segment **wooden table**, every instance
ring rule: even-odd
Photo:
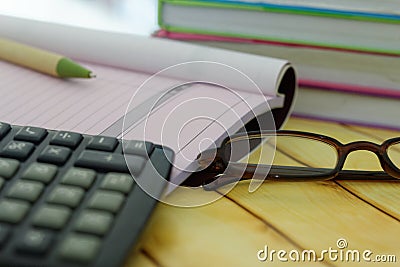
[[[369,262],[373,266],[398,266],[400,262],[400,182],[384,181],[328,181],[326,182],[267,182],[253,193],[248,193],[248,184],[244,182],[235,187],[229,194],[210,204],[195,208],[182,208],[159,204],[142,239],[139,250],[127,260],[126,266],[202,266],[310,266],[365,266],[366,262],[361,259],[365,250],[371,250],[365,256],[373,261],[377,255],[389,261],[395,260],[398,262]],[[331,136],[344,143],[359,140],[367,140],[378,143],[390,137],[400,136],[400,132],[301,119],[292,117],[286,125],[285,129],[309,131]],[[351,153],[344,168],[352,169],[359,168],[367,170],[381,169],[379,163],[375,155],[369,152],[360,151]],[[288,253],[280,258],[287,258],[288,262],[280,261],[275,252],[273,260],[260,261],[256,254],[268,245],[268,254],[273,250],[283,250]],[[176,191],[169,197],[199,199],[209,194],[219,194],[197,189],[187,192]],[[332,259],[326,251],[323,261],[308,261],[308,250],[315,250],[317,259],[321,257],[321,251],[331,249]],[[295,259],[297,250],[301,262],[295,262],[289,258],[289,253]],[[338,240],[342,242],[347,241],[347,247],[340,249],[337,244]],[[356,262],[356,253],[352,257],[353,250],[357,250],[361,258],[360,262]],[[336,254],[339,259],[333,260]],[[305,261],[301,261],[303,253]],[[260,257],[266,257],[263,252]]]

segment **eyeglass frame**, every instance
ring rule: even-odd
[[[322,174],[317,174],[299,179],[300,175],[295,173],[290,175],[271,175],[269,172],[263,176],[268,180],[303,181],[330,180],[338,178],[349,180],[371,179],[387,180],[400,179],[400,169],[395,166],[388,155],[387,150],[390,146],[395,144],[400,143],[400,137],[389,138],[379,145],[369,141],[357,141],[344,144],[334,138],[325,135],[308,132],[289,130],[279,130],[275,131],[247,132],[237,134],[227,137],[217,149],[210,149],[200,153],[197,159],[198,163],[202,166],[207,166],[201,171],[193,174],[191,178],[185,185],[194,186],[205,185],[213,183],[213,188],[237,181],[252,179],[256,168],[261,166],[258,164],[246,164],[242,177],[223,177],[223,173],[230,162],[226,159],[225,150],[227,144],[240,137],[251,140],[253,136],[260,136],[260,142],[263,135],[274,136],[291,136],[311,139],[328,144],[336,150],[338,156],[335,168],[330,172]],[[342,170],[348,155],[352,152],[361,150],[369,151],[375,154],[378,158],[383,171]],[[241,164],[243,170],[243,163],[234,163]]]

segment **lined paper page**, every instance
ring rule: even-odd
[[[95,71],[98,77],[94,79],[59,79],[48,76],[4,62],[0,62],[0,120],[14,124],[38,126],[54,129],[74,131],[91,134],[98,134],[123,115],[131,97],[139,86],[148,78],[146,74],[90,64],[85,64],[86,67]],[[176,84],[177,80],[159,77],[152,82],[156,85],[153,91],[144,92],[138,96],[144,99],[159,91],[164,90]]]

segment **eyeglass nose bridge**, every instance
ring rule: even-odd
[[[355,141],[357,142],[353,142],[343,145],[339,150],[339,159],[341,159],[339,163],[338,162],[338,166],[341,170],[349,154],[356,151],[369,151],[375,154],[378,158],[380,162],[382,168],[386,171],[387,167],[386,161],[384,155],[384,150],[382,146],[368,141]]]

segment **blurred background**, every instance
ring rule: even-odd
[[[0,9],[0,14],[28,18],[39,20],[55,22],[70,25],[81,26],[90,28],[146,35],[154,32],[157,28],[157,0],[34,0],[1,0]]]

